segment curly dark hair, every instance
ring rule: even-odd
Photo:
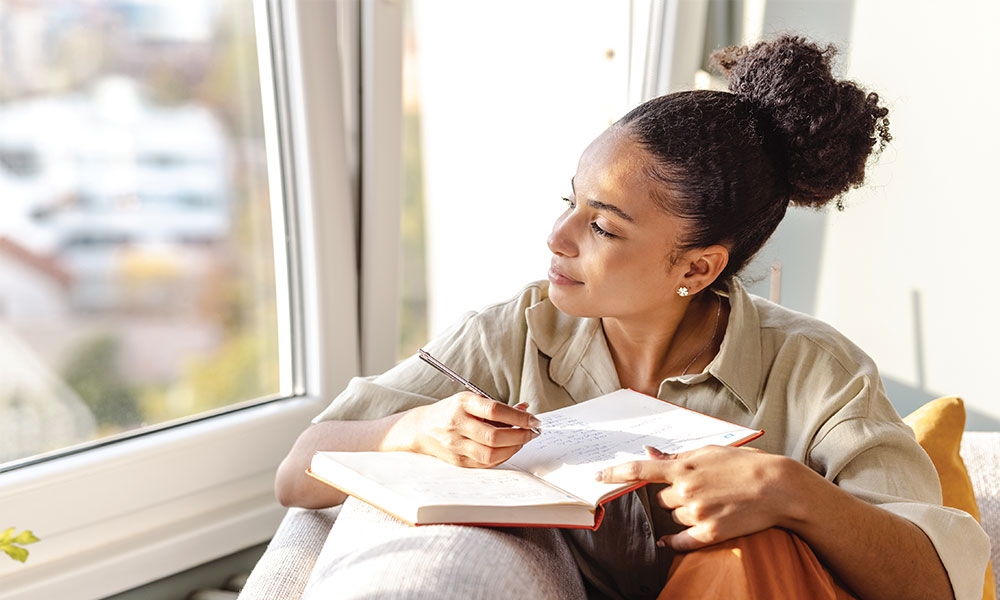
[[[729,263],[715,284],[727,282],[750,261],[776,229],[789,204],[820,208],[833,201],[842,209],[841,194],[864,183],[866,163],[891,139],[888,129],[888,110],[880,105],[878,94],[866,92],[855,83],[836,79],[830,69],[835,47],[821,48],[801,37],[787,35],[747,47],[732,47],[714,52],[711,59],[728,79],[730,92],[700,90],[675,93],[652,99],[635,108],[616,122],[654,157],[646,173],[664,186],[654,199],[666,211],[687,222],[677,252],[723,243],[729,250]]]

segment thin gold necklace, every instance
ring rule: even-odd
[[[710,346],[713,343],[718,332],[719,325],[721,318],[721,314],[722,302],[721,297],[717,295],[718,305],[715,323],[712,336],[709,339],[705,344],[686,366],[680,376],[686,375],[688,370],[695,362]]]

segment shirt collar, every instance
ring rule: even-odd
[[[763,384],[762,341],[759,315],[752,297],[739,282],[734,279],[730,281],[728,297],[730,309],[726,332],[719,351],[706,370],[734,394],[737,400],[741,403],[752,413],[756,413]]]
[[[542,301],[533,305],[526,310],[526,318],[530,337],[540,352],[550,358],[548,375],[552,381],[564,388],[577,403],[617,390],[621,387],[599,319],[574,317],[560,311],[547,299],[548,282],[544,282],[544,297]]]
[[[620,384],[599,319],[574,317],[561,312],[548,299],[548,282],[543,282],[544,299],[525,310],[529,333],[541,353],[550,357],[549,376],[552,381],[566,389],[575,401],[583,401],[619,389]],[[752,298],[738,281],[733,280],[729,286],[730,311],[725,336],[718,353],[703,373],[683,377],[685,382],[695,384],[705,380],[709,376],[716,378],[753,414],[757,411],[763,379],[760,320]]]

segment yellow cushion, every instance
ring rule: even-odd
[[[963,402],[959,397],[940,397],[929,402],[904,418],[904,422],[912,428],[921,447],[927,452],[934,464],[941,482],[944,505],[962,510],[970,514],[979,521],[980,513],[966,466],[960,455],[960,444],[965,425],[966,416]],[[988,563],[984,584],[983,600],[995,600],[995,592],[992,568]]]

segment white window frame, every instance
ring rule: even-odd
[[[286,289],[289,311],[279,319],[282,344],[282,386],[290,396],[0,473],[0,525],[33,530],[42,541],[29,546],[30,556],[25,565],[0,557],[0,599],[104,598],[269,540],[285,512],[272,495],[274,471],[298,434],[362,366],[357,248],[373,249],[398,232],[401,132],[398,126],[400,104],[383,97],[401,86],[401,4],[397,2],[311,2],[307,0],[254,0],[255,20],[269,22],[270,35],[259,35],[261,74],[264,97],[269,161],[282,157],[269,167],[275,231],[276,260],[279,303]],[[382,273],[365,287],[364,297],[384,299],[365,308],[365,322],[383,324],[365,335],[369,369],[384,369],[395,354],[396,284],[394,274],[398,259],[391,253],[364,260],[362,272]],[[354,146],[361,135],[373,135],[363,152]],[[359,91],[362,78],[369,87],[363,96]],[[366,188],[359,203],[357,189]]]

